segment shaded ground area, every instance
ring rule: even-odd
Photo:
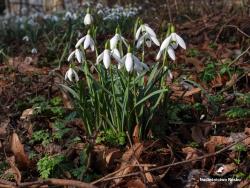
[[[170,86],[171,91],[170,95],[171,101],[168,111],[160,113],[154,120],[155,126],[152,134],[143,142],[139,141],[138,125],[135,129],[131,139],[127,138],[127,146],[120,146],[110,143],[96,143],[95,139],[86,137],[84,125],[75,112],[69,95],[60,89],[59,84],[64,82],[64,75],[67,69],[63,59],[61,68],[57,70],[59,54],[62,50],[63,43],[57,42],[60,47],[53,49],[48,47],[51,42],[42,37],[37,46],[38,54],[27,53],[26,48],[32,48],[27,44],[13,40],[5,54],[11,56],[4,59],[0,66],[0,116],[1,120],[0,129],[0,185],[18,185],[28,186],[23,182],[31,182],[37,185],[70,185],[64,179],[73,179],[91,183],[99,187],[245,187],[249,186],[250,162],[250,113],[249,109],[250,103],[249,87],[250,69],[249,59],[250,39],[249,7],[243,7],[230,4],[221,11],[220,6],[206,5],[200,9],[192,11],[201,4],[186,5],[182,3],[174,4],[169,7],[163,4],[159,7],[160,1],[144,3],[140,13],[144,21],[154,28],[160,35],[160,39],[164,38],[165,32],[170,18],[176,26],[176,31],[184,38],[188,45],[188,51],[179,51],[178,58],[174,63],[172,73],[174,78],[166,81]],[[155,55],[150,49],[146,54],[146,61],[150,65],[154,63]],[[201,178],[222,178],[226,181],[201,181]],[[51,180],[36,182],[40,176],[59,178]],[[109,38],[104,32],[100,39]],[[70,182],[75,186],[80,182]],[[231,183],[228,178],[234,178]],[[58,58],[54,61],[55,53]]]

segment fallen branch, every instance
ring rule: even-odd
[[[225,147],[213,153],[208,154],[201,156],[197,158],[187,160],[174,163],[157,167],[144,171],[144,173],[148,172],[152,172],[157,170],[161,170],[167,168],[175,166],[182,165],[195,161],[199,161],[205,159],[203,158],[208,158],[214,156],[215,156],[229,149],[235,145],[239,143],[248,138],[250,138],[250,135],[243,138]],[[141,172],[139,171],[136,172],[127,174],[126,175],[116,176],[108,178],[102,178],[100,179],[101,181],[98,180],[90,184],[96,184],[98,182],[103,182],[119,178],[131,177],[132,176],[140,175]]]
[[[40,180],[32,182],[24,182],[17,185],[16,183],[9,181],[0,179],[0,187],[9,187],[14,188],[18,187],[19,188],[23,187],[38,186],[46,185],[61,186],[71,186],[79,188],[97,188],[94,185],[79,181],[75,180],[61,179],[50,178],[52,179]]]

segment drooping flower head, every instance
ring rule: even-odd
[[[116,48],[117,48],[117,46],[119,42],[123,42],[125,45],[126,47],[127,45],[125,38],[121,35],[120,28],[118,27],[116,28],[116,32],[115,34],[110,40],[110,49],[113,50]]]
[[[72,65],[70,65],[70,67],[66,73],[65,76],[65,80],[69,79],[72,83],[74,77],[75,81],[79,81],[79,78],[76,72],[72,67]]]
[[[118,69],[120,64],[121,64],[120,55],[119,53],[117,56],[117,52],[115,53],[114,51],[110,51],[109,47],[109,43],[111,42],[107,41],[105,45],[105,50],[97,57],[96,64],[100,64],[99,63],[102,59],[105,68],[108,69],[110,67],[111,61],[111,57],[113,57],[118,63]]]
[[[174,50],[175,49],[179,46],[180,46],[184,49],[186,49],[186,45],[184,41],[175,31],[174,27],[171,24],[169,35],[165,38],[160,47],[160,49],[157,55],[156,60],[159,60],[163,51],[166,49],[171,59],[174,60],[176,59],[175,55]]]
[[[148,70],[149,69],[147,65],[141,62],[136,56],[132,54],[131,48],[129,45],[128,50],[127,54],[122,58],[122,65],[125,65],[127,72],[137,71],[135,72],[140,73],[144,70]]]
[[[82,64],[83,59],[84,61],[84,56],[82,52],[78,49],[75,49],[75,50],[71,52],[67,59],[68,63],[69,62],[71,61],[74,56],[80,64],[81,62]]]
[[[76,43],[75,48],[79,48],[79,46],[83,43],[84,50],[85,50],[90,47],[92,52],[93,51],[95,50],[95,44],[93,39],[90,34],[90,30],[89,29],[87,35],[83,36],[85,37],[80,38],[78,42]]]
[[[84,18],[84,24],[87,25],[91,25],[93,22],[93,18],[91,14],[90,15],[90,10],[88,7],[87,12],[87,13]]]

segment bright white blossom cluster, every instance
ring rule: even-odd
[[[103,7],[103,5],[102,4],[98,4],[96,8],[97,8],[98,11],[97,12],[98,15],[102,16],[103,20],[118,20],[124,17],[126,18],[133,17],[137,15],[141,9],[141,7],[137,8],[138,7],[124,7],[119,5],[115,5],[115,6],[111,8],[107,7]]]
[[[118,29],[117,27],[115,35],[111,39],[106,42],[104,51],[98,55],[96,60],[96,64],[98,64],[102,61],[105,68],[109,69],[111,62],[112,57],[117,63],[118,69],[122,69],[124,66],[126,71],[130,73],[135,72],[139,74],[146,70],[149,70],[149,67],[135,55],[132,51],[125,38],[121,35],[119,27]],[[174,50],[180,45],[184,49],[186,49],[186,45],[183,39],[177,34],[173,31],[164,39],[161,45],[153,29],[149,25],[141,23],[139,20],[140,25],[135,34],[136,48],[143,46],[151,47],[153,41],[156,46],[160,46],[159,52],[156,57],[156,60],[159,60],[162,54],[167,51],[169,56],[172,60],[176,60]],[[79,63],[83,63],[85,59],[84,54],[81,50],[81,46],[84,51],[89,48],[90,48],[92,52],[95,50],[95,44],[94,40],[91,36],[90,29],[87,34],[83,37],[79,39],[75,46],[75,50],[69,54],[67,61],[71,62],[75,58]],[[69,79],[71,82],[75,77],[75,81],[80,80],[75,70],[74,70],[70,64],[70,69],[66,72],[65,79]],[[93,19],[89,12],[89,10],[85,16],[84,21],[85,25],[89,25],[93,23]],[[127,48],[127,54],[122,57],[122,49],[118,50],[118,46],[122,47],[120,46],[125,45]]]

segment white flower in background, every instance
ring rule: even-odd
[[[90,35],[90,30],[89,30],[86,36],[83,37],[79,39],[79,40],[75,46],[75,48],[77,48],[83,43],[84,50],[85,50],[90,47],[93,52],[95,48],[95,46],[94,41]]]
[[[71,52],[67,59],[68,63],[69,62],[71,61],[74,56],[80,64],[81,62],[82,64],[82,60],[84,59],[83,53],[78,49],[76,49],[72,52]]]
[[[138,40],[141,33],[144,34],[146,33],[152,37],[155,37],[156,39],[156,35],[152,28],[151,28],[146,24],[141,24],[139,28],[137,29],[135,37],[135,40]]]
[[[76,13],[72,13],[69,11],[68,11],[65,13],[64,20],[76,20],[77,18],[77,17]]]
[[[141,73],[144,70],[149,70],[148,66],[140,61],[138,58],[131,53],[130,47],[128,48],[128,52],[122,59],[122,65],[125,65],[125,67],[128,72],[132,72],[134,69],[137,73]]]
[[[29,42],[29,37],[27,35],[23,37],[22,40],[28,42]]]
[[[160,47],[160,49],[157,55],[156,60],[159,60],[163,51],[166,49],[171,59],[174,60],[176,59],[174,51],[178,46],[179,45],[184,49],[186,49],[186,45],[184,41],[179,35],[174,32],[170,34],[163,42]]]
[[[121,63],[122,63],[120,58],[120,54],[118,50],[116,49],[112,51],[111,52],[108,48],[108,43],[106,43],[105,46],[105,50],[97,57],[96,64],[100,64],[99,63],[102,59],[105,68],[108,69],[110,67],[111,61],[111,57],[113,57],[118,63],[118,69],[121,68]]]
[[[37,52],[38,52],[36,48],[33,48],[31,51],[32,54],[37,54]]]
[[[70,67],[66,73],[65,76],[65,80],[69,79],[72,83],[74,77],[75,81],[79,81],[79,78],[76,72],[73,68]]]
[[[110,49],[113,50],[116,48],[117,48],[117,44],[120,42],[123,42],[125,45],[126,47],[127,45],[125,38],[120,34],[119,28],[116,28],[116,33],[110,40]]]
[[[147,47],[151,47],[152,43],[152,41],[155,45],[160,46],[160,44],[158,40],[155,36],[148,34],[150,33],[146,33],[142,35],[138,40],[136,46],[136,48],[140,48],[144,43],[146,43]]]
[[[87,13],[84,18],[84,24],[87,25],[91,25],[93,21],[93,18],[91,14],[90,13],[89,7],[87,10]]]

